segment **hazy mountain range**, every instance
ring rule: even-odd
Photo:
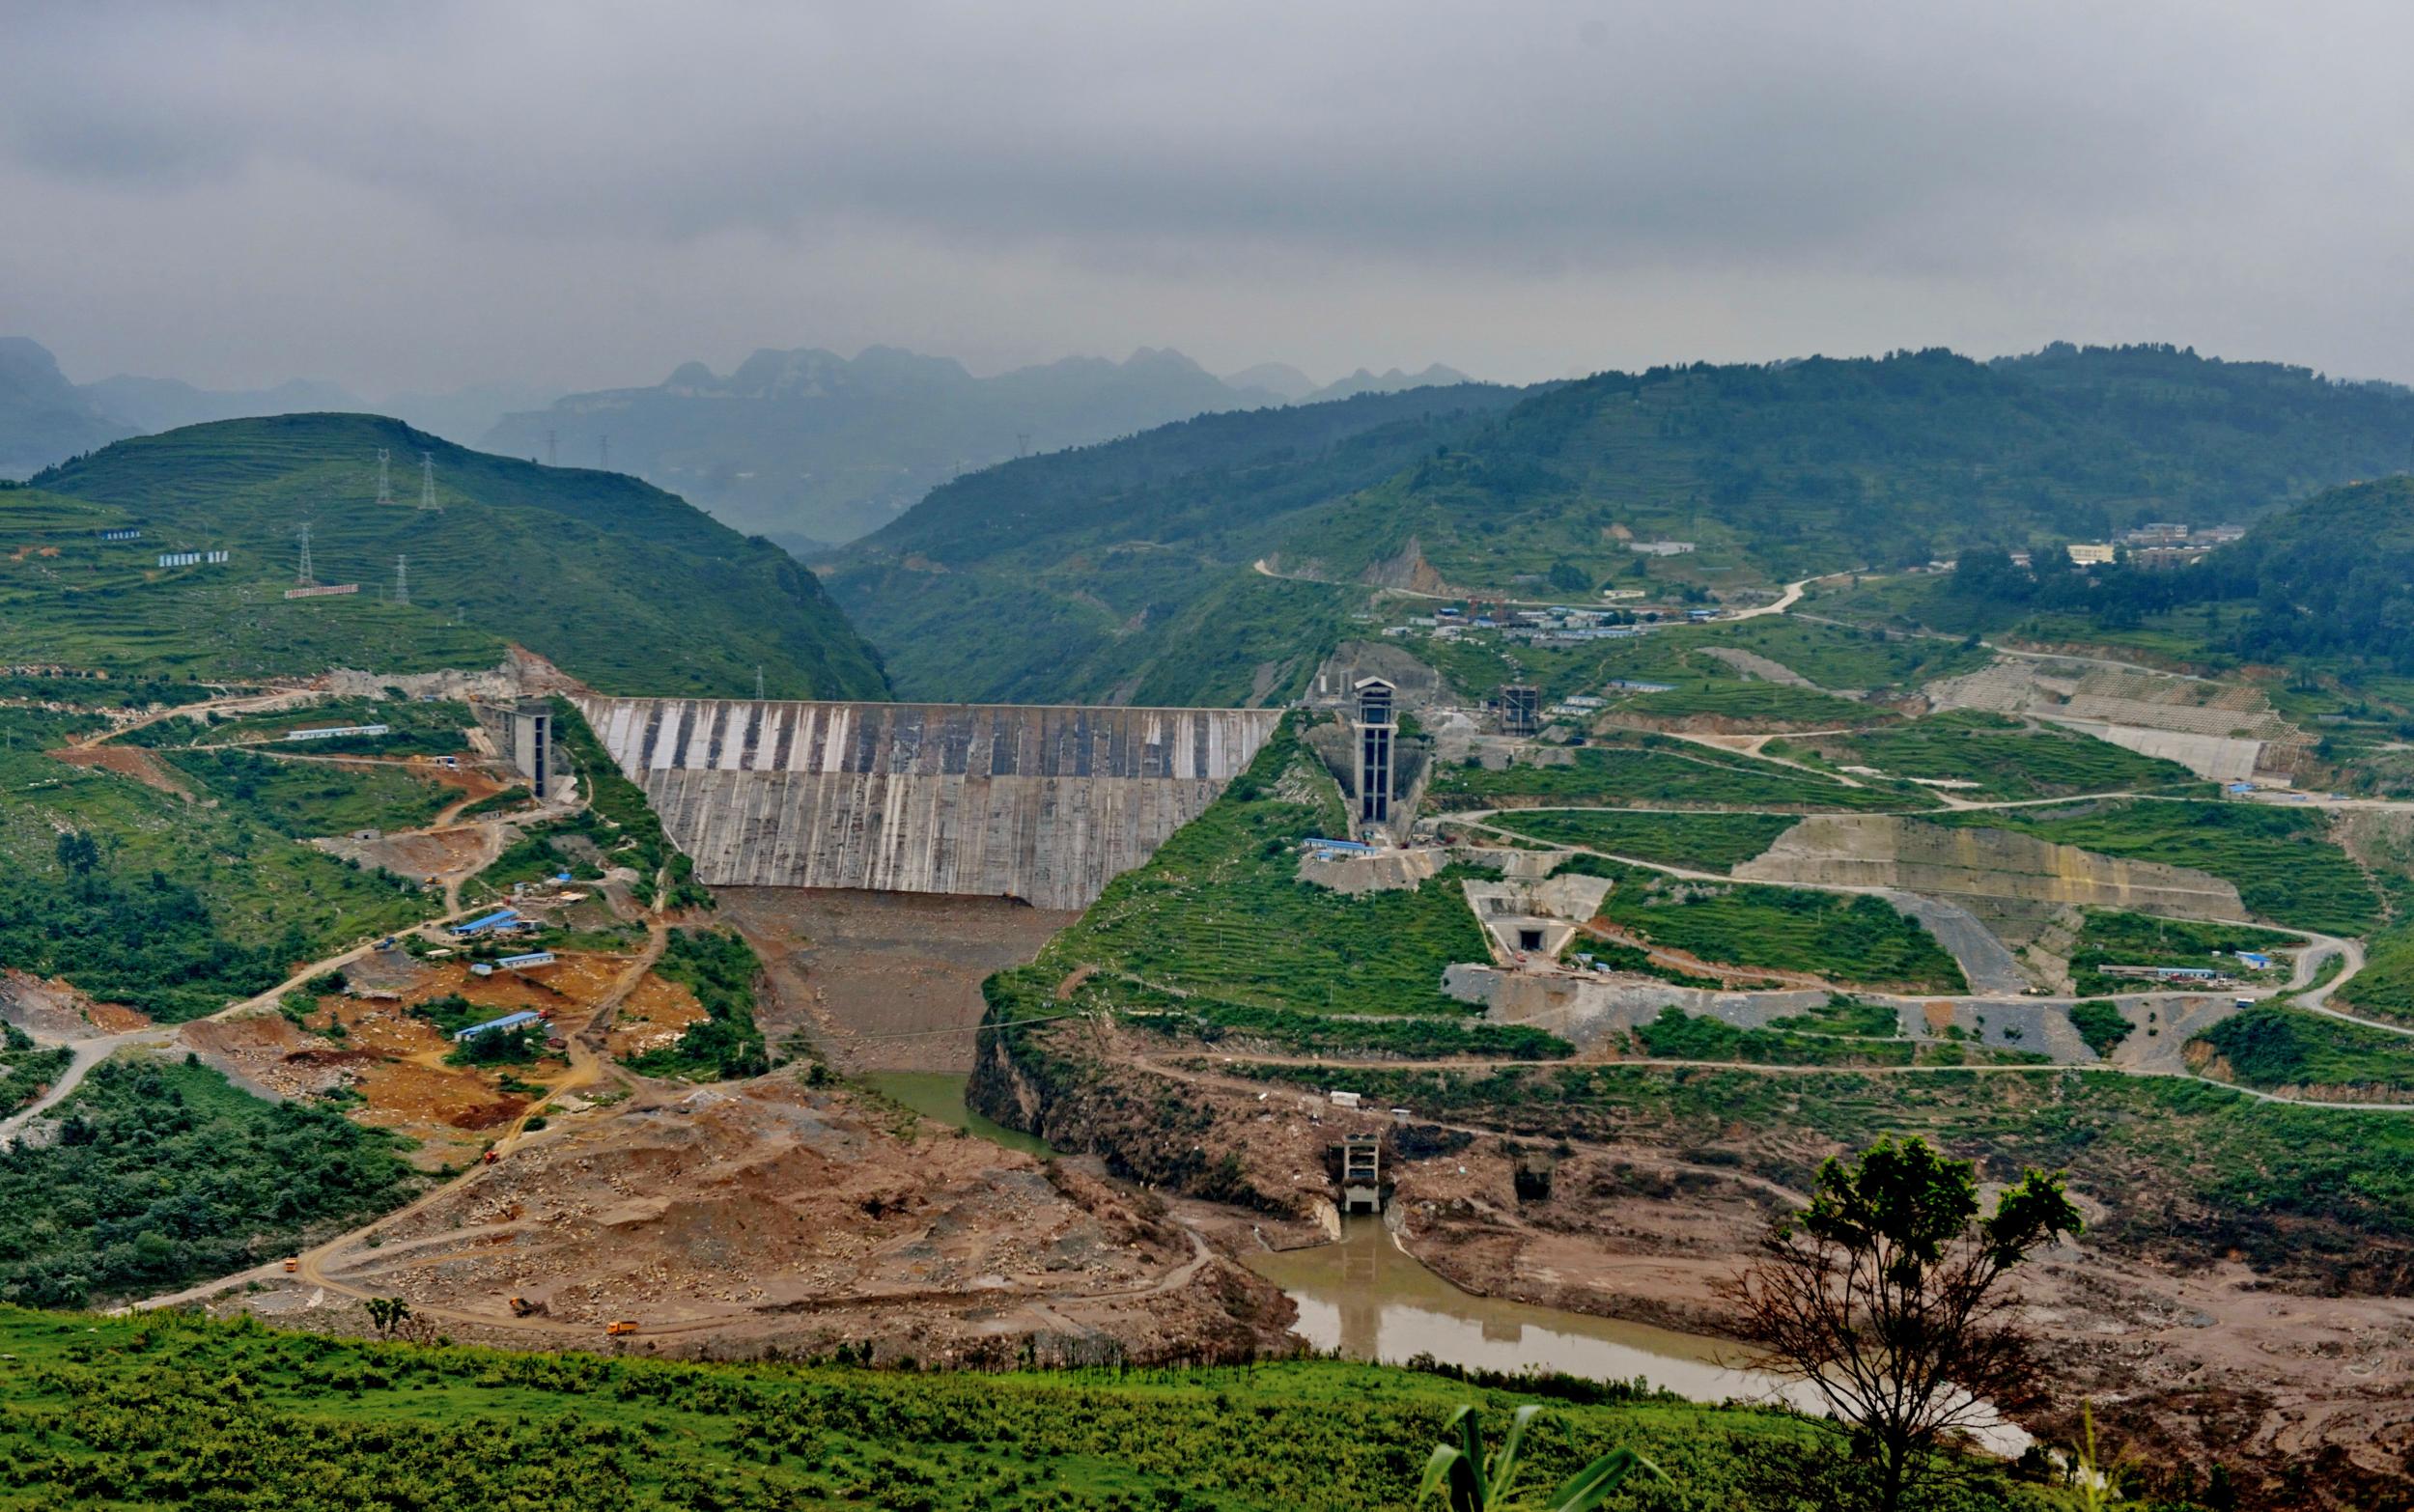
[[[463,445],[545,462],[623,470],[683,494],[732,524],[801,551],[853,539],[885,524],[938,484],[1012,457],[1095,443],[1206,413],[1301,404],[1468,381],[1452,369],[1360,371],[1328,385],[1286,364],[1267,362],[1220,378],[1176,351],[1142,348],[1122,362],[1082,356],[977,378],[955,360],[874,346],[850,359],[821,349],[760,350],[723,378],[699,361],[683,364],[659,385],[567,394],[506,381],[367,399],[327,380],[296,379],[260,390],[207,390],[178,379],[123,375],[75,385],[36,341],[0,337],[0,477],[18,477],[117,439],[217,420],[319,411],[380,413]]]
[[[377,413],[391,416],[460,444],[473,444],[505,413],[549,403],[558,391],[516,383],[478,384],[444,393],[400,393],[370,401],[325,379],[294,379],[259,390],[207,390],[179,379],[120,375],[83,385],[70,382],[47,349],[26,337],[0,337],[0,477],[21,478],[41,468],[121,438],[219,420],[315,412]]]
[[[1436,365],[1420,374],[1360,372],[1325,387],[1292,367],[1266,363],[1221,378],[1172,350],[1140,349],[1122,362],[1082,356],[977,378],[955,360],[874,346],[852,359],[820,349],[759,350],[724,378],[697,361],[683,365],[659,385],[569,395],[543,411],[507,415],[481,442],[490,451],[627,470],[684,495],[742,529],[764,533],[795,549],[852,540],[886,523],[940,483],[1018,456],[1089,445],[1196,415],[1466,381],[1463,376]]]

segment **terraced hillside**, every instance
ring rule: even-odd
[[[318,673],[337,664],[396,673],[491,664],[516,641],[594,684],[623,692],[732,693],[752,687],[758,666],[768,690],[794,696],[884,697],[886,686],[876,660],[811,576],[781,551],[721,526],[675,496],[619,474],[555,468],[472,452],[379,416],[315,414],[220,422],[121,442],[41,474],[30,490],[0,491],[0,662],[53,662],[219,679]],[[320,582],[361,584],[358,596],[289,601],[305,523]],[[229,563],[157,568],[158,555],[179,549],[230,551]],[[437,510],[419,509],[418,461],[432,457]],[[379,450],[392,456],[394,504],[376,504]],[[102,542],[95,533],[108,524],[141,530],[139,541]],[[392,597],[399,559],[407,558],[408,603]]]

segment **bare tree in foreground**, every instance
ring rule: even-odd
[[[1914,1139],[1882,1139],[1855,1164],[1832,1158],[1822,1165],[1808,1207],[1774,1225],[1754,1262],[1720,1290],[1752,1352],[1752,1367],[1813,1385],[1854,1432],[1857,1448],[1874,1460],[1880,1512],[1893,1512],[1941,1470],[1940,1453],[1956,1448],[2004,1410],[2033,1402],[2039,1393],[2009,1274],[2034,1250],[2084,1227],[2058,1176],[2029,1170],[1982,1218],[1973,1166]]]

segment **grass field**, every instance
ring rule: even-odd
[[[1622,722],[1669,725],[1698,718],[1722,721],[1724,726],[1754,730],[1787,730],[1876,726],[1899,720],[1901,715],[1882,706],[1867,704],[1815,689],[1773,683],[1731,679],[1691,680],[1663,691],[1627,693],[1614,699],[1608,712]]]
[[[1666,743],[1592,745],[1573,749],[1565,762],[1524,763],[1497,771],[1470,766],[1438,768],[1427,791],[1436,809],[1584,804],[1606,806],[1752,809],[1792,812],[1927,809],[1935,806],[1935,799],[1915,790],[1855,785],[1669,740]]]
[[[1712,1017],[1687,1014],[1674,1006],[1664,1009],[1657,1020],[1635,1030],[1635,1037],[1644,1053],[1660,1058],[1783,1065],[1856,1066],[1905,1066],[1912,1063],[1916,1047],[1909,1040],[1787,1032],[1772,1029],[1739,1028]]]
[[[1345,832],[1339,798],[1331,779],[1287,722],[1216,803],[1170,838],[1145,865],[1115,879],[1080,921],[1053,940],[1034,965],[1011,975],[1048,990],[1081,965],[1095,966],[1174,993],[1193,993],[1232,1004],[1325,1014],[1463,1014],[1471,1010],[1439,992],[1441,972],[1451,962],[1489,960],[1486,944],[1454,876],[1438,877],[1418,888],[1347,896],[1297,880],[1300,839]]]
[[[1415,642],[1413,649],[1465,692],[1489,696],[1502,683],[1523,681],[1536,685],[1547,701],[1576,694],[1601,693],[1613,678],[1685,683],[1713,679],[1752,686],[1724,662],[1700,654],[1708,647],[1735,647],[1774,659],[1824,689],[1901,692],[1930,679],[1969,671],[1986,663],[1992,654],[1947,639],[1825,625],[1789,616],[1767,616],[1721,625],[1666,627],[1633,638],[1564,645],[1510,645],[1491,636]]]
[[[2263,1006],[2231,1017],[2197,1038],[2224,1058],[2238,1083],[2263,1090],[2299,1086],[2387,1090],[2401,1093],[2414,1089],[2414,1038],[2285,1007]]]
[[[292,841],[285,826],[308,805],[227,787],[202,790],[219,799],[214,805],[193,802],[103,769],[69,765],[44,753],[96,727],[77,715],[0,707],[0,962],[34,973],[61,975],[95,994],[169,1020],[194,1017],[270,987],[294,966],[341,944],[406,926],[434,913],[436,900],[401,880],[366,871]]]
[[[122,736],[125,743],[154,748],[266,742],[303,755],[374,754],[381,755],[458,754],[468,750],[466,732],[477,720],[467,705],[446,701],[423,702],[412,698],[331,698],[285,711],[220,717],[204,711],[203,718],[178,717],[163,719]],[[331,737],[289,742],[283,738],[294,730],[387,725],[386,735]]]
[[[1532,809],[1501,816],[1502,826],[1536,840],[1595,850],[1636,859],[1695,870],[1723,871],[1758,855],[1797,821],[1792,816],[1744,813],[1672,813],[1605,809]]]
[[[2365,968],[2342,986],[2336,995],[2336,1005],[2361,1015],[2414,1025],[2414,928],[2400,923],[2375,933],[2366,940],[2367,957]]]
[[[252,678],[350,666],[401,673],[498,663],[513,641],[623,693],[736,694],[752,686],[758,663],[774,696],[881,696],[886,688],[875,659],[801,566],[768,542],[744,538],[670,495],[628,476],[535,464],[469,451],[376,416],[317,414],[223,421],[123,441],[42,473],[39,489],[0,491],[0,662],[55,661],[181,677]],[[397,480],[406,502],[379,506],[375,500],[378,451],[392,451],[402,470],[432,455],[438,510],[417,510],[413,482]],[[302,525],[310,526],[317,578],[362,585],[357,596],[289,601]],[[141,541],[104,544],[64,496],[143,528]],[[230,563],[158,569],[156,555],[179,547],[229,549]],[[407,557],[410,602],[390,597],[398,558]]]
[[[2185,768],[2074,732],[2053,728],[2033,729],[1991,714],[1955,711],[1891,727],[1770,742],[1770,754],[1838,766],[1868,767],[1899,779],[1936,779],[1973,783],[1963,797],[2016,799],[2119,791],[2146,791],[2195,784],[2198,779]]]
[[[2091,910],[2070,954],[2070,970],[2078,991],[2084,994],[2134,992],[2140,987],[2136,980],[2103,975],[2100,968],[2108,965],[2216,966],[2227,972],[2260,981],[2277,981],[2287,976],[2287,962],[2276,959],[2274,968],[2260,972],[2250,970],[2234,958],[2234,951],[2268,953],[2299,949],[2304,941],[2292,935],[2249,926],[2166,919],[2115,910]]]
[[[292,837],[331,836],[361,828],[398,830],[428,825],[458,791],[392,768],[349,768],[315,762],[283,761],[247,752],[201,750],[174,752],[165,759],[219,800],[247,810],[265,825]]]
[[[2370,882],[2328,834],[2328,822],[2320,813],[2236,802],[2209,801],[2114,800],[2061,807],[2006,809],[1930,816],[1933,823],[2007,828],[2115,856],[2163,862],[2205,871],[2234,883],[2248,909],[2279,924],[2329,933],[2358,935],[2377,924],[2382,906]]]
[[[1875,896],[1836,894],[1771,885],[1725,885],[1680,881],[1631,871],[1613,887],[1601,913],[1650,943],[1690,953],[1704,962],[1813,973],[1839,983],[1920,992],[1959,993],[1968,989],[1959,967],[1921,924]]]
[[[923,1372],[818,1364],[710,1364],[351,1341],[161,1314],[101,1319],[0,1307],[0,1348],[21,1366],[0,1378],[0,1504],[24,1505],[724,1509],[728,1512],[851,1505],[912,1512],[1408,1512],[1426,1452],[1458,1404],[1478,1402],[1495,1436],[1521,1401],[1545,1405],[1524,1442],[1531,1475],[1549,1485],[1613,1446],[1646,1452],[1674,1483],[1627,1491],[1613,1505],[1637,1512],[1740,1505],[1838,1443],[1820,1424],[1759,1408],[1696,1406],[1614,1383],[1546,1382],[1526,1394],[1397,1368],[1314,1360],[1222,1369]],[[1939,1503],[1934,1512],[2045,1506],[2043,1495],[1986,1473]]]

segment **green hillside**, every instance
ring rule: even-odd
[[[2299,367],[2214,361],[2168,347],[2057,348],[1986,364],[1939,350],[1863,359],[1653,369],[1523,391],[1454,388],[1389,397],[1380,424],[1341,435],[1340,405],[1213,417],[1108,445],[1006,464],[941,489],[829,567],[830,587],[914,697],[1279,696],[1365,605],[1375,580],[1518,597],[1585,601],[1609,582],[1670,597],[1757,589],[1814,573],[1920,563],[1967,548],[2102,538],[2148,518],[2241,523],[2321,488],[2395,467],[2414,428],[2414,393],[2386,384],[2337,384]],[[1262,557],[1302,581],[1277,600],[1249,566]],[[1648,558],[1632,542],[1692,542],[1690,553]],[[1273,657],[1268,644],[1304,637],[1307,646]]]
[[[1114,442],[1008,462],[939,488],[895,522],[849,547],[825,569],[831,594],[881,650],[902,698],[1234,703],[1294,689],[1339,630],[1355,601],[1319,584],[1289,584],[1252,574],[1249,566],[1289,519],[1379,482],[1522,397],[1524,391],[1471,383],[1282,408],[1204,416]]]
[[[1532,1391],[1471,1385],[1418,1371],[1317,1359],[1215,1369],[914,1373],[827,1364],[710,1364],[344,1340],[154,1313],[123,1319],[0,1308],[0,1352],[18,1364],[0,1384],[0,1506],[777,1509],[856,1505],[913,1512],[1027,1512],[1083,1507],[1108,1512],[1406,1512],[1426,1456],[1456,1405],[1477,1401],[1496,1436],[1522,1401],[1544,1406],[1524,1442],[1528,1487],[1555,1485],[1592,1456],[1621,1445],[1650,1455],[1670,1484],[1632,1483],[1611,1505],[1642,1511],[1749,1505],[1842,1459],[1841,1435],[1811,1419],[1748,1404],[1701,1408],[1621,1383],[1536,1382]],[[1975,1463],[1932,1503],[1939,1512],[2062,1505],[2053,1495]]]
[[[0,490],[0,662],[56,661],[158,675],[243,678],[357,666],[397,673],[496,662],[514,641],[611,692],[729,694],[752,689],[758,664],[772,695],[883,697],[886,687],[876,659],[807,573],[772,546],[742,537],[669,494],[624,475],[538,465],[468,451],[386,418],[312,414],[219,422],[120,442],[40,474],[28,489]],[[290,601],[302,524],[309,524],[318,580],[362,585],[358,597]],[[230,549],[231,564],[157,569],[157,554],[173,549]],[[392,454],[396,504],[376,504],[378,450]],[[420,455],[432,455],[438,511],[418,509]],[[104,522],[139,526],[140,541],[104,544],[94,533]],[[407,556],[409,604],[391,602],[397,558]]]

